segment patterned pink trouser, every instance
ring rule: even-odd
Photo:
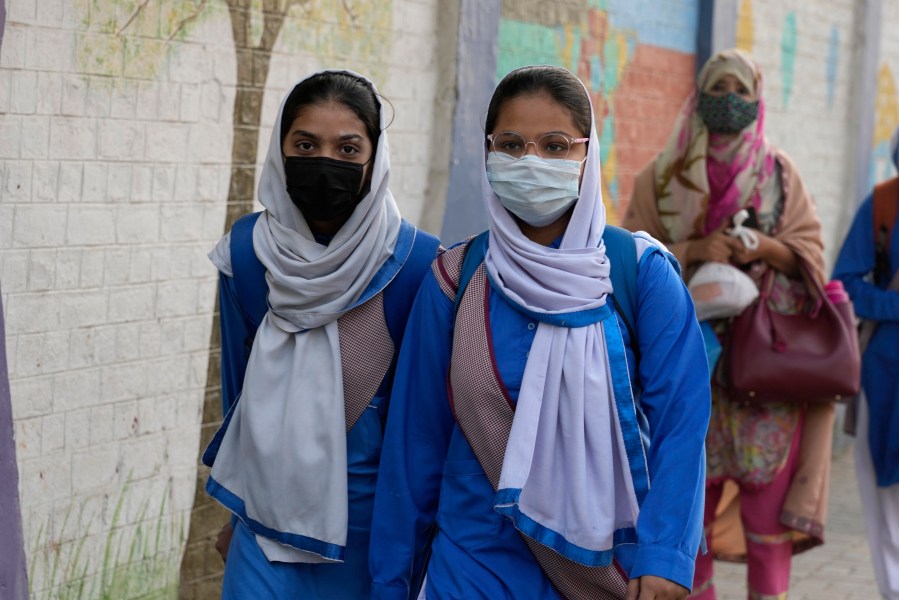
[[[779,519],[792,478],[797,468],[802,427],[800,421],[793,438],[789,455],[785,466],[769,485],[758,488],[740,487],[740,508],[741,520],[745,531],[747,550],[749,600],[786,600],[789,587],[792,553],[791,530],[781,525]],[[713,563],[712,552],[697,556],[692,598],[696,600],[717,600],[713,583]],[[706,486],[704,523],[708,545],[712,545],[710,525],[723,491],[724,481]]]

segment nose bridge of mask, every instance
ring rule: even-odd
[[[487,162],[488,168],[488,178],[492,181],[511,181],[522,180],[531,181],[542,176],[560,178],[566,175],[580,175],[580,171],[583,161],[579,161],[564,159],[546,159],[533,154],[528,154],[518,158],[503,153],[491,152],[488,156]]]
[[[533,226],[545,226],[559,218],[578,199],[579,191],[580,162],[576,161],[545,159],[530,155],[517,159],[492,153],[488,157],[486,168],[488,181],[503,207],[527,223]]]

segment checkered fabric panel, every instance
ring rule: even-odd
[[[389,369],[394,355],[394,344],[387,325],[384,310],[383,291],[360,306],[343,315],[338,321],[345,405],[346,431],[350,430],[374,397]]]

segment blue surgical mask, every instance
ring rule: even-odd
[[[535,155],[526,155],[518,159],[499,152],[489,152],[486,165],[487,177],[502,206],[529,225],[539,227],[549,225],[558,219],[575,203],[579,196],[579,180],[581,172],[581,162],[573,160],[545,159]]]

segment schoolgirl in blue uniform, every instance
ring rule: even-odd
[[[383,109],[371,81],[349,71],[321,71],[299,82],[282,102],[260,178],[258,198],[266,210],[240,219],[209,256],[220,271],[220,294],[224,423],[203,458],[212,468],[206,491],[233,513],[233,535],[228,549],[222,598],[360,599],[369,596],[370,579],[367,566],[372,505],[396,355],[414,295],[437,250],[438,240],[402,220],[388,185],[390,164]]]
[[[574,74],[557,67],[527,67],[508,74],[496,89],[486,117],[486,170],[479,175],[490,222],[490,232],[444,252],[432,265],[413,306],[398,364],[376,496],[371,548],[372,599],[404,600],[413,585],[417,557],[431,548],[427,576],[420,598],[514,600],[633,598],[668,600],[687,596],[701,537],[705,465],[704,442],[710,411],[709,376],[702,335],[677,267],[660,243],[607,226],[600,190],[599,146],[588,93]]]
[[[855,454],[856,472],[865,519],[874,571],[881,596],[887,600],[899,600],[899,215],[899,180],[894,178],[880,184],[860,205],[835,263],[833,277],[842,280],[854,304],[857,315],[875,326],[862,359],[862,385],[864,393],[858,397]],[[893,133],[890,146],[892,162],[899,171],[899,127]]]

